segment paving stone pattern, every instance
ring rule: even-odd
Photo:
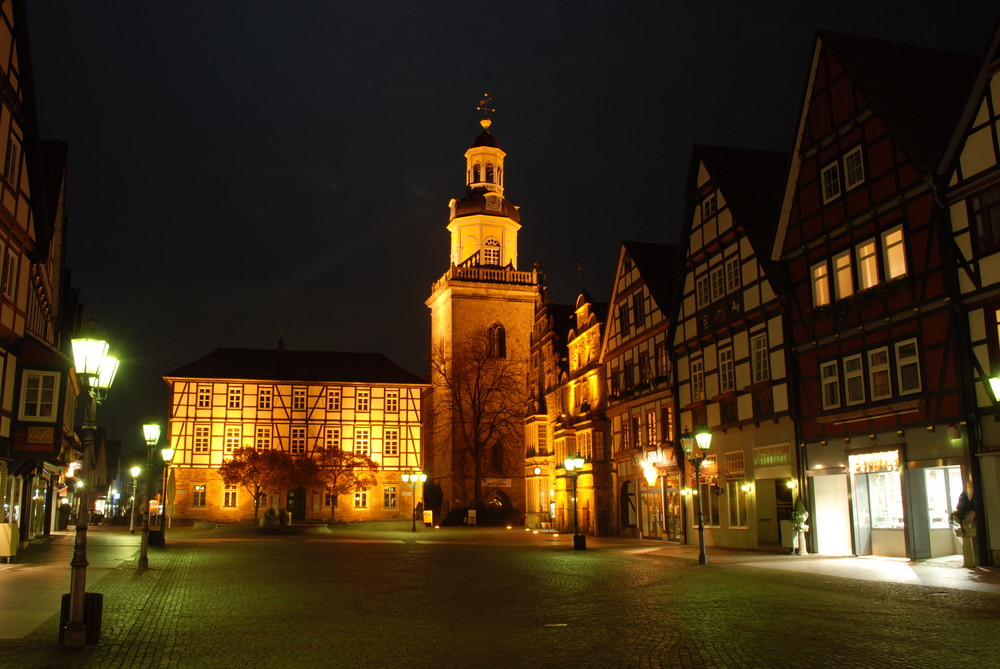
[[[374,540],[334,540],[303,536],[180,541],[150,553],[151,570],[137,573],[134,560],[117,567],[88,588],[105,595],[101,643],[74,651],[59,647],[57,614],[25,638],[0,641],[0,667],[167,667],[180,669],[210,667],[634,667],[638,668],[801,667],[1000,667],[1000,595],[755,569],[737,564],[698,565],[687,560],[620,550],[573,551],[565,546],[513,545],[487,541],[424,541],[428,535],[400,533]]]

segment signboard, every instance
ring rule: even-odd
[[[423,513],[423,523],[428,526],[433,526],[433,510],[425,510],[421,513]]]
[[[486,487],[503,488],[508,488],[512,487],[512,480],[508,478],[482,478],[481,481],[482,486]]]

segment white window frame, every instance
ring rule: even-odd
[[[235,484],[224,484],[223,489],[223,508],[236,508],[238,505],[238,486]]]
[[[900,395],[922,392],[922,386],[920,370],[919,348],[916,337],[894,343],[897,381]],[[904,370],[912,367],[915,371],[916,386],[904,385]],[[912,353],[904,355],[901,351],[905,348],[912,346]]]
[[[258,409],[269,410],[273,408],[273,389],[269,387],[263,387],[258,389]]]
[[[305,411],[307,407],[307,389],[304,387],[292,387],[292,411]]]
[[[824,204],[828,203],[841,196],[841,188],[839,163],[835,161],[821,169],[820,184],[822,198]]]
[[[227,409],[242,409],[242,402],[243,388],[240,386],[229,386],[227,389]]]
[[[725,265],[726,277],[726,288],[727,292],[733,292],[737,290],[741,287],[741,265],[739,256],[735,256],[726,261]]]
[[[821,398],[822,406],[824,410],[834,409],[839,407],[841,403],[840,398],[840,381],[839,366],[837,360],[820,363]],[[828,394],[828,388],[832,388],[832,392]]]
[[[341,428],[336,426],[327,426],[324,430],[324,444],[325,448],[337,449],[341,449]]]
[[[356,489],[354,497],[354,509],[368,509],[368,493],[367,489]]]
[[[242,433],[241,427],[237,426],[226,426],[225,431],[225,436],[224,449],[227,454],[233,453],[235,450],[241,447]]]
[[[204,508],[207,504],[207,484],[193,484],[192,499],[191,507]]]
[[[255,439],[254,446],[257,451],[266,450],[270,449],[272,445],[273,431],[271,425],[257,425],[255,431]]]
[[[387,391],[385,398],[385,411],[389,413],[398,413],[399,409],[399,395],[398,391]]]
[[[196,405],[197,408],[211,408],[212,402],[212,386],[197,386]]]
[[[388,485],[383,487],[383,508],[388,509],[394,509],[398,508],[397,487],[395,486]]]
[[[813,306],[817,307],[829,305],[831,300],[829,269],[829,264],[826,260],[811,267],[811,278],[813,301]]]
[[[860,243],[855,247],[858,272],[858,285],[859,290],[865,290],[876,286],[880,281],[878,265],[878,246],[875,239],[873,238]]]
[[[905,237],[901,225],[882,233],[882,242],[885,272],[887,280],[891,280],[904,276],[908,273],[905,244]]]
[[[691,361],[691,385],[692,401],[699,401],[705,399],[705,389],[704,368],[703,361],[699,359]]]
[[[722,263],[710,270],[711,286],[711,297],[713,302],[725,296],[726,290],[725,268]]]
[[[844,376],[845,402],[848,405],[853,405],[860,404],[865,402],[865,382],[864,365],[861,353],[843,358]],[[852,381],[858,384],[852,389]],[[857,390],[856,394],[853,390]]]
[[[892,386],[891,382],[888,347],[880,347],[867,352],[868,361],[868,371],[869,385],[872,401],[884,400],[892,397]],[[877,379],[884,376],[885,380],[885,391],[880,393],[878,391],[880,384]]]
[[[720,393],[735,392],[735,369],[734,356],[732,346],[719,349],[718,356]]]
[[[355,428],[355,431],[353,445],[353,451],[355,454],[368,456],[371,452],[371,433],[369,428]]]
[[[707,272],[696,279],[696,299],[698,308],[702,308],[711,304],[711,296],[709,276]]]
[[[292,426],[290,429],[290,439],[289,441],[290,453],[294,455],[300,455],[306,452],[307,431],[305,426]]]
[[[341,407],[341,391],[339,387],[327,387],[327,411],[340,411]]]
[[[833,264],[835,296],[838,301],[849,297],[854,294],[853,272],[852,261],[852,254],[850,250],[847,250],[833,257]]]
[[[383,436],[383,453],[387,456],[398,456],[399,454],[400,432],[398,428],[385,428]]]
[[[769,379],[769,352],[767,342],[767,332],[762,332],[751,336],[751,357],[753,380],[754,383],[765,381]]]
[[[39,421],[50,422],[56,419],[59,403],[60,374],[55,372],[47,372],[36,370],[24,370],[22,377],[22,386],[21,419],[28,421]],[[29,412],[29,398],[34,409]]]
[[[862,148],[859,146],[844,154],[844,178],[845,190],[850,190],[858,186],[864,182],[865,176],[862,152]]]
[[[355,410],[361,412],[366,412],[370,411],[370,390],[357,390],[355,400]]]
[[[198,454],[205,454],[211,451],[211,424],[196,424],[193,428],[192,452]]]

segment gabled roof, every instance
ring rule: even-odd
[[[423,380],[400,367],[380,353],[293,351],[280,349],[253,349],[219,348],[202,358],[167,374],[163,378],[239,379],[269,381],[364,383],[425,384]]]
[[[664,313],[665,317],[670,318],[669,306],[672,302],[672,295],[676,278],[677,244],[670,244],[630,241],[623,241],[622,245],[641,275],[659,309]]]
[[[924,167],[935,168],[943,153],[959,115],[965,103],[979,65],[979,58],[969,55],[819,30],[817,38],[850,77],[897,141],[911,152],[912,156]]]

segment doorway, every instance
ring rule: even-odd
[[[287,498],[286,508],[293,520],[305,520],[306,500],[305,490],[301,487],[288,491]]]

